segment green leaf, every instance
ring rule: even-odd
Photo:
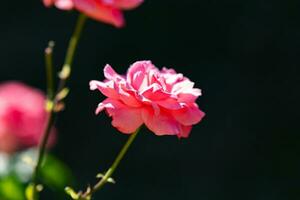
[[[35,185],[31,183],[31,184],[28,185],[25,190],[25,195],[27,200],[38,200],[39,198],[39,191],[40,193],[43,189],[43,186],[41,185],[36,185],[35,187]]]
[[[53,189],[62,192],[64,192],[64,188],[68,185],[72,185],[74,181],[73,176],[70,169],[61,161],[51,155],[47,155],[44,163],[40,170],[40,178],[43,183]]]
[[[25,194],[23,185],[22,185],[16,177],[12,176],[6,176],[8,177],[1,178],[0,181],[0,199],[3,200],[25,200]]]
[[[25,191],[25,195],[27,200],[35,200],[36,198],[36,192],[34,190],[34,186],[35,185],[31,184],[27,186]]]

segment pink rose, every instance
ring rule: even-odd
[[[111,24],[117,27],[121,27],[125,24],[124,20],[123,15],[121,10],[128,10],[133,9],[139,6],[144,0],[43,0],[45,6],[49,7],[54,4],[57,8],[64,10],[70,10],[75,8],[81,12],[92,18],[106,23]]]
[[[0,84],[0,150],[8,153],[12,153],[21,149],[38,145],[41,136],[42,136],[46,123],[47,118],[47,114],[45,110],[45,101],[46,99],[42,92],[36,89],[30,87],[18,82],[8,82]],[[50,143],[54,143],[54,139],[52,136]]]
[[[108,98],[99,104],[96,113],[106,110],[109,116],[113,117],[112,125],[123,133],[129,134],[133,132],[139,127],[144,124],[157,135],[176,135],[179,137],[188,137],[193,125],[199,123],[205,114],[199,109],[196,100],[201,94],[201,90],[194,87],[194,83],[180,73],[178,74],[172,69],[163,68],[162,70],[157,69],[150,61],[140,61],[133,64],[128,70],[126,77],[116,73],[111,66],[106,65],[104,69],[104,75],[107,79],[102,82],[94,80],[90,82],[90,89],[93,90],[97,89]]]

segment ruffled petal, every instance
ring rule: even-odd
[[[169,69],[165,67],[163,67],[161,71],[161,73],[170,74],[176,74],[177,72],[173,69]]]
[[[186,93],[186,91],[189,91],[193,89],[194,85],[194,83],[187,79],[184,80],[179,82],[175,84],[174,85],[172,89],[172,93],[175,94]]]
[[[105,109],[109,115],[110,116],[112,117],[112,125],[116,128],[121,132],[123,133],[130,134],[137,130],[143,123],[143,121],[141,115],[141,110],[136,108],[131,108],[127,106],[120,101],[108,98],[101,103],[100,103],[96,112],[98,113]]]
[[[75,7],[80,11],[84,13],[90,17],[96,20],[98,20],[106,23],[111,24],[119,28],[125,25],[124,18],[122,12],[118,9],[108,5],[105,5],[102,1],[96,0],[73,0]]]
[[[19,140],[15,135],[10,133],[11,132],[0,132],[0,151],[8,153],[13,153],[20,149],[21,144],[20,144]]]
[[[91,90],[95,90],[98,89],[101,93],[107,97],[115,99],[118,99],[119,95],[115,89],[114,88],[114,82],[112,81],[103,82],[99,81],[92,80],[91,82],[90,80],[90,88]]]
[[[178,82],[179,80],[180,82],[183,78],[183,75],[181,74],[177,74],[175,75],[171,75],[166,77],[166,84],[172,85]]]
[[[154,84],[153,84],[147,87],[141,94],[143,96],[147,98],[148,99],[155,101],[163,100],[168,98],[172,95],[171,94],[164,91],[163,90],[161,86],[156,83]]]
[[[144,0],[115,0],[114,2],[114,6],[118,7],[118,8],[127,10],[136,8],[137,7],[144,2],[142,1]]]
[[[72,0],[43,0],[43,2],[46,7],[50,7],[54,5],[58,8],[62,10],[69,10],[73,9],[74,5]]]
[[[136,89],[137,90],[142,91],[149,86],[151,81],[150,78],[151,71],[158,71],[156,67],[153,65],[151,61],[138,61],[131,65],[127,73],[127,82],[132,85],[132,87]]]
[[[178,101],[181,102],[191,103],[195,102],[198,97],[202,95],[201,90],[196,88],[193,88],[193,89],[185,91],[182,93],[178,94]]]
[[[55,6],[60,9],[65,10],[72,10],[74,6],[73,1],[71,0],[56,0],[55,2]]]
[[[174,118],[180,123],[186,126],[188,126],[196,124],[200,122],[205,115],[205,113],[200,110],[197,105],[198,104],[192,104],[191,106],[187,106],[182,109],[177,110],[173,110],[172,113]]]
[[[131,65],[129,69],[128,68],[127,76],[127,80],[131,86],[137,90],[139,90],[141,86],[141,85],[146,84],[147,86],[147,83],[144,83],[147,81],[146,76],[146,67],[152,63],[149,61],[138,61]]]
[[[106,65],[105,66],[103,70],[105,78],[107,78],[109,80],[117,80],[115,79],[120,78],[120,75],[108,64]]]
[[[125,104],[131,107],[139,107],[141,106],[141,102],[136,99],[134,91],[126,90],[124,85],[121,84],[117,87],[119,87],[118,90],[120,100],[122,100],[124,104]]]
[[[175,99],[169,98],[168,99],[160,101],[156,101],[157,104],[167,109],[172,110],[178,110],[184,108],[186,104],[181,102],[179,102]]]
[[[152,132],[159,136],[166,135],[178,135],[180,132],[180,124],[169,114],[165,112],[160,112],[160,114],[156,116],[152,108],[144,108],[142,112],[142,117],[145,124]]]
[[[181,125],[180,130],[180,135],[179,133],[178,138],[188,138],[190,133],[192,129],[192,126],[187,126]]]
[[[43,4],[47,7],[49,7],[53,5],[55,0],[43,0]]]

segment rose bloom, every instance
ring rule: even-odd
[[[18,82],[8,82],[0,84],[0,151],[8,153],[12,153],[19,150],[30,147],[38,145],[40,139],[44,131],[46,124],[47,117],[47,113],[45,110],[45,95],[40,91],[36,89],[30,87]],[[53,144],[54,140],[53,133],[49,143]],[[54,128],[51,132],[55,132]]]
[[[201,121],[205,114],[199,109],[196,100],[201,94],[201,90],[194,87],[194,83],[187,78],[171,69],[164,68],[161,70],[157,69],[150,61],[140,61],[132,64],[125,77],[116,73],[111,66],[106,65],[104,69],[104,75],[106,79],[103,82],[94,80],[90,82],[90,90],[98,89],[101,93],[107,97],[104,101],[99,104],[96,112],[97,114],[103,110],[107,111],[108,115],[112,117],[112,125],[123,133],[130,134],[137,130],[143,123],[153,132],[157,135],[176,135],[180,138],[184,138],[188,137],[193,125]]]
[[[128,10],[133,9],[139,6],[144,0],[43,0],[45,6],[49,7],[54,5],[58,8],[64,10],[69,10],[76,9],[90,17],[96,20],[110,24],[111,24],[117,27],[121,27],[124,26],[124,18],[121,10]]]

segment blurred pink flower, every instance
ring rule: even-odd
[[[47,114],[45,110],[45,101],[46,99],[42,92],[36,89],[30,87],[18,82],[8,82],[0,84],[0,150],[8,153],[12,153],[21,149],[38,145],[41,136],[42,136],[46,123],[47,118]],[[54,142],[53,134],[51,134],[50,143]],[[54,128],[51,132],[55,132]]]
[[[144,124],[157,135],[176,135],[179,137],[188,137],[193,125],[199,123],[205,114],[199,109],[196,100],[201,94],[201,90],[194,87],[194,83],[180,73],[176,73],[175,70],[163,68],[162,70],[157,69],[150,61],[140,61],[135,63],[129,68],[126,77],[116,73],[111,66],[106,65],[104,69],[104,75],[107,79],[103,82],[94,80],[90,82],[91,91],[97,89],[107,97],[103,102],[99,104],[96,112],[97,114],[105,109],[109,115],[113,118],[112,125],[123,133],[132,133],[139,127]]]
[[[58,8],[63,10],[67,10],[76,9],[90,17],[99,21],[114,25],[114,26],[119,27],[124,26],[124,19],[123,14],[121,10],[128,10],[133,9],[139,6],[144,0],[43,0],[45,6],[49,7],[54,5]]]

